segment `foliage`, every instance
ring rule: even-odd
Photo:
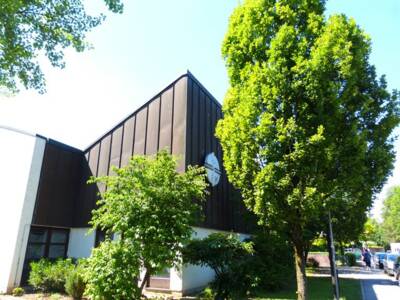
[[[293,253],[286,237],[273,231],[259,231],[252,236],[250,240],[253,244],[254,252],[251,266],[254,280],[253,280],[252,284],[257,286],[257,288],[271,291],[284,288],[291,284],[294,278],[293,265]]]
[[[195,239],[189,242],[183,250],[183,263],[210,267],[215,273],[215,279],[211,286],[214,290],[215,294],[215,299],[225,299],[240,295],[246,294],[250,286],[251,274],[249,274],[250,269],[248,263],[250,261],[253,250],[252,243],[242,242],[233,234],[213,233],[203,239]]]
[[[177,160],[165,151],[161,151],[152,157],[140,156],[134,156],[126,167],[118,169],[114,168],[115,175],[91,179],[92,183],[106,184],[107,188],[98,202],[98,208],[94,211],[91,223],[94,229],[102,229],[109,235],[117,232],[121,238],[117,245],[107,244],[109,254],[103,254],[110,256],[115,252],[125,254],[121,258],[121,263],[125,260],[133,260],[135,265],[145,268],[148,276],[174,266],[179,266],[181,260],[178,254],[182,249],[182,245],[190,239],[192,232],[192,225],[200,214],[200,202],[204,199],[206,186],[204,168],[189,167],[185,173],[177,173]],[[97,264],[102,262],[101,253],[95,252],[97,259],[89,259],[92,270],[102,273]],[[125,272],[123,268],[112,264],[103,272]],[[102,284],[100,279],[90,283],[89,292],[94,292],[101,289],[94,284]],[[110,293],[119,286],[114,284],[105,290]],[[125,276],[134,277],[136,276],[132,269],[128,275],[120,274],[121,278]],[[122,248],[127,246],[128,252]]]
[[[140,299],[141,292],[137,284],[140,273],[140,261],[139,256],[132,244],[132,243],[121,240],[114,242],[108,240],[101,243],[99,247],[93,249],[91,256],[88,260],[84,273],[84,277],[86,284],[86,294],[93,299]]]
[[[375,245],[384,246],[385,242],[383,236],[382,226],[376,219],[372,218],[368,218],[364,225],[362,234],[360,236],[360,240],[367,242],[368,242],[368,244],[374,243]]]
[[[387,198],[383,201],[383,211],[382,215],[383,219],[382,228],[384,239],[386,243],[396,242],[400,241],[400,186],[394,186],[390,191]]]
[[[321,237],[321,236],[317,238],[312,242],[310,249],[310,252],[325,252],[327,249],[327,242],[325,237]]]
[[[65,260],[61,259],[54,262],[50,261],[46,259],[42,259],[37,262],[32,262],[30,265],[31,269],[28,281],[31,286],[36,290],[43,292],[65,292],[65,286],[66,278],[69,273],[73,271],[74,266],[70,258]]]
[[[102,15],[95,17],[89,15],[85,12],[84,5],[81,0],[37,0],[33,1],[11,0],[1,0],[0,6],[0,87],[4,87],[15,92],[19,82],[26,88],[33,88],[41,92],[45,92],[45,85],[44,76],[39,65],[39,56],[43,54],[47,57],[52,65],[60,68],[64,68],[63,49],[71,47],[80,52],[88,47],[85,41],[86,33],[100,24],[105,17]],[[112,12],[121,13],[124,8],[120,0],[103,0]]]
[[[218,124],[216,133],[221,142],[224,152],[224,163],[229,179],[242,193],[246,206],[257,215],[261,225],[267,225],[287,232],[294,248],[299,299],[306,299],[305,257],[312,241],[319,232],[326,230],[326,211],[330,210],[333,218],[338,215],[349,221],[349,226],[360,223],[356,216],[363,213],[371,206],[372,196],[380,190],[392,167],[394,158],[392,131],[399,122],[398,92],[387,92],[385,78],[377,79],[374,67],[369,64],[371,45],[370,39],[354,22],[343,15],[335,15],[324,19],[324,0],[282,0],[278,1],[258,0],[247,0],[240,4],[232,14],[222,48],[228,71],[230,86],[223,104],[224,117]]]
[[[16,297],[18,297],[23,296],[25,292],[23,288],[21,287],[17,287],[12,290],[12,295]]]
[[[356,264],[356,254],[349,252],[348,252],[344,254],[346,263],[349,266],[355,266]]]
[[[77,267],[68,274],[66,278],[65,289],[65,290],[69,296],[70,295],[74,300],[78,300],[82,299],[86,286],[86,284],[84,280],[84,270],[82,266],[82,263],[80,262]]]
[[[309,257],[308,256],[307,261],[306,263],[307,267],[317,268],[319,267],[319,263],[317,259],[314,257]]]

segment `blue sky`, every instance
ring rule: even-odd
[[[47,78],[47,94],[39,95],[33,91],[23,91],[15,97],[4,97],[0,99],[0,124],[15,127],[56,139],[82,149],[129,113],[133,111],[181,74],[189,69],[221,103],[228,86],[226,73],[220,52],[221,43],[226,30],[229,16],[239,0],[125,0],[125,12],[121,15],[108,14],[101,0],[86,0],[86,4],[89,11],[94,13],[105,12],[108,16],[105,22],[88,35],[88,39],[94,46],[93,50],[78,54],[72,51],[66,51],[66,59],[67,67],[63,70],[53,69],[44,59],[42,64]],[[386,74],[389,88],[400,87],[400,61],[398,57],[400,50],[400,0],[332,0],[327,2],[327,15],[334,13],[344,13],[353,18],[372,38],[371,62],[376,65],[378,74]],[[398,167],[393,178],[389,180],[389,186],[399,182],[395,178],[400,178],[400,157],[397,162]],[[400,151],[400,142],[396,146]]]

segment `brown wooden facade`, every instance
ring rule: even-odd
[[[182,160],[177,170],[182,171],[189,165],[203,165],[205,156],[214,151],[222,167],[222,149],[214,134],[217,121],[222,117],[221,107],[217,100],[189,73],[180,77],[133,113],[119,123],[86,149],[82,151],[54,142],[48,142],[46,147],[33,224],[40,225],[70,227],[87,227],[99,193],[104,190],[103,186],[86,185],[86,181],[92,175],[99,176],[112,174],[112,166],[122,167],[126,165],[132,155],[139,154],[151,155],[162,149],[167,149]],[[197,226],[239,232],[248,232],[246,213],[239,196],[228,182],[224,170],[218,186],[210,188],[210,193],[204,206],[205,220]]]

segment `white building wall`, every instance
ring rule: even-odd
[[[214,272],[211,268],[207,267],[203,267],[191,265],[183,265],[181,276],[171,277],[171,289],[175,286],[179,287],[181,284],[181,289],[183,293],[185,293],[203,288],[214,279]],[[204,238],[213,233],[222,231],[204,228],[194,227],[194,232],[192,238],[199,239]],[[251,236],[249,235],[237,233],[239,239],[243,240]],[[179,278],[181,278],[181,282],[179,282]],[[228,231],[224,233],[229,233]]]
[[[8,128],[0,127],[0,236],[1,240],[0,249],[0,292],[9,292],[13,287],[18,286],[20,282],[27,243],[36,197],[46,141],[33,135]]]
[[[71,228],[70,230],[69,243],[67,252],[67,256],[73,258],[85,258],[90,256],[92,248],[94,247],[95,241],[95,231],[88,234],[89,228]]]

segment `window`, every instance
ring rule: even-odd
[[[27,250],[26,252],[23,270],[22,283],[26,283],[28,278],[29,270],[29,264],[33,261],[37,261],[43,258],[47,258],[53,260],[60,258],[66,258],[68,245],[69,233],[69,229],[55,228],[40,227],[36,227],[32,226],[31,229],[28,240]]]

